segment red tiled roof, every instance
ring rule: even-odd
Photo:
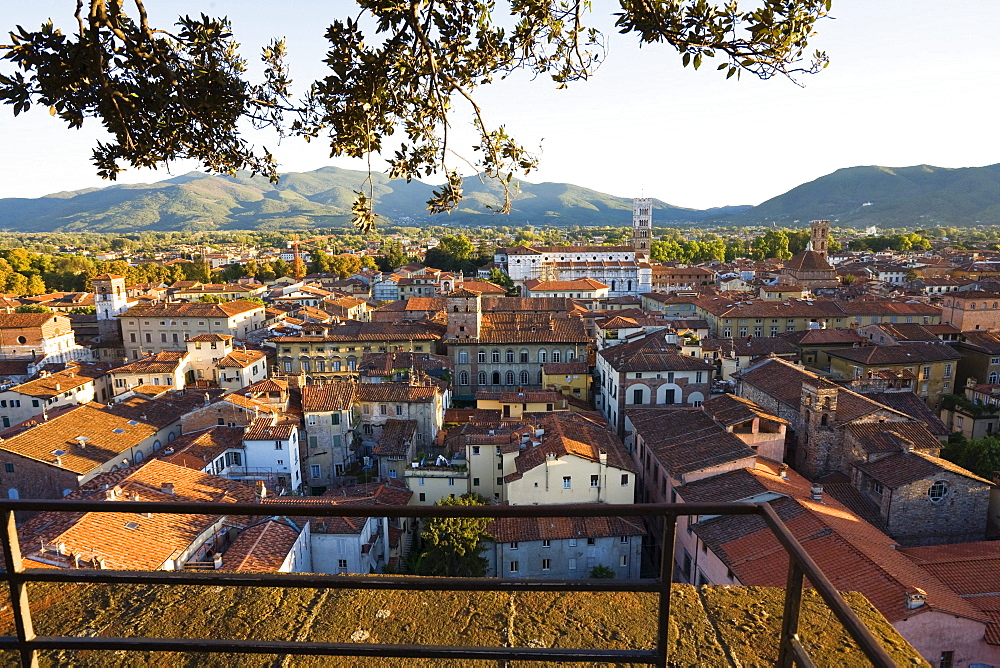
[[[561,517],[557,518],[500,518],[492,520],[487,526],[486,531],[497,543],[541,541],[546,539],[553,540],[596,538],[620,536],[639,536],[647,534],[641,522],[636,520],[618,517],[600,517],[572,518]]]
[[[354,383],[341,381],[334,381],[323,385],[306,385],[301,388],[301,395],[302,409],[304,413],[319,412],[328,412],[349,409],[356,398],[358,384]]]
[[[300,535],[300,530],[285,519],[271,518],[249,527],[239,534],[223,555],[223,570],[247,572],[278,572]]]

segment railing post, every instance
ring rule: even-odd
[[[789,553],[789,569],[787,581],[778,659],[777,664],[778,668],[792,668],[794,661],[794,654],[791,641],[797,637],[799,617],[803,590],[803,573],[793,554]]]
[[[22,668],[38,668],[36,652],[28,647],[27,642],[35,638],[27,593],[27,582],[11,578],[13,574],[23,572],[22,558],[17,535],[15,514],[13,510],[4,510],[0,530],[0,536],[6,565],[11,604],[19,646]]]
[[[669,633],[670,601],[674,556],[676,524],[677,515],[669,511],[663,516],[659,585],[658,628],[656,649],[657,653],[656,665],[662,668],[666,668],[668,659],[669,645]]]

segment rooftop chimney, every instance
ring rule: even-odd
[[[815,483],[813,483],[811,487],[811,498],[812,500],[821,502],[823,499],[823,485]]]
[[[266,486],[263,481],[258,481],[256,491],[258,499],[262,500],[262,499],[266,498],[267,494]]]
[[[779,477],[787,480],[788,476],[787,472],[789,467],[786,463],[781,463],[779,466],[778,473]]]
[[[914,590],[906,593],[906,605],[908,609],[916,609],[925,605],[927,595],[925,591],[919,588],[914,588]]]
[[[161,490],[163,494],[170,495],[174,495],[174,484],[169,482],[163,482],[161,485]]]

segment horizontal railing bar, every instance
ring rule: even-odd
[[[637,650],[550,648],[422,645],[386,645],[382,644],[243,640],[144,638],[132,637],[58,637],[40,636],[26,643],[34,650],[100,650],[196,652],[255,654],[292,654],[337,656],[453,659],[495,661],[499,659],[533,661],[636,663],[652,663],[655,658],[654,650]]]
[[[871,632],[857,616],[827,577],[822,572],[820,568],[788,529],[769,503],[762,501],[759,505],[766,523],[789,555],[799,566],[811,584],[868,658],[878,668],[894,668],[897,664]]]
[[[108,584],[150,584],[208,586],[212,585],[375,590],[446,591],[548,591],[559,592],[584,590],[588,592],[658,592],[661,586],[657,580],[555,579],[551,580],[412,576],[374,576],[306,573],[259,573],[206,571],[137,571],[41,568],[6,574],[5,578],[14,582],[87,583]]]
[[[582,504],[509,506],[499,505],[477,506],[428,506],[398,505],[332,504],[291,501],[279,503],[214,503],[127,501],[30,500],[26,499],[14,500],[0,500],[0,511],[9,510],[24,512],[52,511],[67,512],[117,512],[183,514],[222,514],[234,516],[275,516],[392,517],[493,518],[606,517],[636,517],[661,516],[667,514],[688,515],[760,514],[758,504],[750,503]]]

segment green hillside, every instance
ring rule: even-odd
[[[774,221],[781,223],[803,222],[813,219],[829,219],[855,227],[873,225],[884,227],[985,224],[1000,224],[1000,164],[983,167],[950,169],[924,165],[900,168],[865,166],[846,168],[804,184],[748,210],[728,218],[731,222],[758,223]]]
[[[102,232],[223,230],[230,229],[293,230],[347,225],[355,191],[365,188],[366,172],[327,167],[312,172],[284,174],[277,185],[242,172],[233,178],[194,172],[152,184],[116,185],[107,188],[62,192],[36,199],[0,198],[0,230],[33,232],[84,231]],[[465,179],[466,200],[450,215],[429,216],[425,207],[434,187],[421,182],[390,181],[384,174],[372,174],[376,211],[396,224],[497,225],[543,224],[566,225],[626,225],[631,223],[632,201],[569,184],[523,182],[509,217],[497,217],[489,207],[499,207],[502,197],[499,185],[472,177]],[[680,208],[654,200],[654,222],[661,223],[694,221],[747,208],[733,207],[703,211]]]

